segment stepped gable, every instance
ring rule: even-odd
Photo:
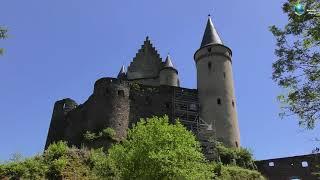
[[[162,60],[159,54],[155,48],[150,41],[148,37],[146,37],[146,39],[143,44],[141,48],[133,59],[133,60],[128,68],[127,74],[127,78],[130,80],[139,79],[143,79],[156,78],[159,76],[159,72],[162,66]]]

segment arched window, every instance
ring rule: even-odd
[[[210,62],[208,62],[208,68],[210,71],[212,67],[212,63]]]
[[[206,49],[209,51],[207,52],[211,52],[211,48]]]

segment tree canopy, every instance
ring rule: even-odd
[[[209,179],[214,174],[210,172],[210,167],[206,162],[201,150],[199,142],[195,138],[192,132],[186,130],[182,124],[178,122],[176,124],[170,125],[167,117],[160,118],[154,117],[146,121],[142,120],[134,127],[128,131],[128,138],[122,144],[118,144],[112,147],[109,151],[109,155],[112,161],[120,172],[121,176],[125,179],[172,179],[176,178],[191,179]]]
[[[299,118],[299,125],[310,129],[314,128],[316,121],[320,119],[320,35],[320,16],[311,12],[320,11],[320,3],[316,0],[304,0],[298,1],[288,0],[283,5],[283,12],[288,16],[288,22],[283,29],[275,26],[271,26],[270,30],[276,38],[276,47],[275,52],[277,59],[273,64],[273,72],[272,76],[273,80],[277,82],[279,86],[286,89],[285,93],[279,96],[279,99],[283,106],[282,116],[297,115]],[[298,3],[305,9],[304,13],[297,15],[294,10],[294,6]]]
[[[122,142],[114,144],[109,150],[102,148],[95,149],[68,147],[66,142],[58,142],[50,145],[46,151],[41,155],[21,160],[21,158],[14,158],[14,161],[0,164],[0,179],[88,179],[92,180],[97,179],[204,179],[230,179],[257,180],[264,179],[262,175],[256,171],[251,153],[244,149],[234,148],[228,149],[218,142],[217,149],[222,161],[212,162],[208,162],[202,153],[200,145],[193,133],[187,130],[181,123],[169,124],[167,115],[164,117],[156,117],[145,119],[141,119],[133,128],[129,130],[127,139]],[[90,132],[84,133],[89,137],[89,141],[106,136],[111,139],[115,132],[106,128],[100,136],[99,132],[94,133]],[[93,133],[95,138],[91,137]]]
[[[7,36],[7,29],[5,29],[5,28],[0,26],[0,39],[5,39]],[[2,48],[0,48],[0,55],[3,54],[4,49]]]

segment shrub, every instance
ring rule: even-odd
[[[254,160],[251,153],[248,149],[240,148],[228,148],[223,145],[223,144],[218,142],[217,144],[216,142],[216,149],[221,161],[224,165],[236,165],[245,168],[252,169],[256,169],[256,167],[254,163]]]
[[[86,131],[84,135],[82,136],[84,136],[84,140],[90,142],[91,142],[97,139],[99,137],[97,136],[96,135],[94,132]]]
[[[213,175],[210,168],[211,166],[207,164],[201,151],[200,144],[196,140],[195,136],[180,123],[173,124],[169,124],[167,115],[162,118],[154,117],[146,120],[142,119],[133,128],[128,131],[128,138],[121,144],[117,144],[110,148],[109,151],[110,165],[119,171],[120,177],[124,179],[210,179]]]
[[[216,178],[214,179],[221,180],[231,179],[234,180],[263,180],[265,179],[258,171],[252,170],[247,169],[236,166],[223,165],[218,163],[219,164],[213,164],[214,170],[215,175],[216,173]]]
[[[102,130],[102,136],[107,138],[114,139],[116,135],[116,131],[113,129],[109,127]]]

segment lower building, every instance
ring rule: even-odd
[[[307,155],[297,156],[271,159],[266,160],[256,161],[257,168],[267,179],[272,180],[315,180],[320,179],[320,176],[317,174],[320,174],[320,154],[311,154]]]

